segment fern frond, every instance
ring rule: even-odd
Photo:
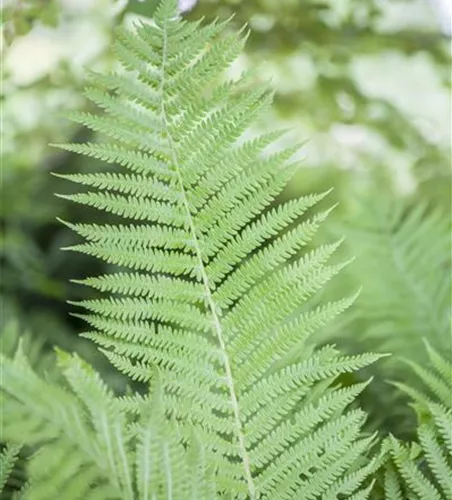
[[[66,178],[89,189],[64,198],[117,216],[123,221],[102,225],[66,223],[85,241],[69,248],[121,267],[116,273],[93,277],[81,277],[77,281],[108,294],[104,297],[78,303],[86,312],[81,315],[93,329],[84,335],[96,342],[114,365],[137,381],[154,381],[157,366],[166,416],[176,422],[177,434],[185,444],[194,431],[203,444],[215,474],[217,493],[228,498],[312,499],[345,495],[365,498],[370,490],[372,466],[366,455],[376,438],[360,434],[366,413],[349,407],[366,384],[342,388],[336,384],[337,378],[376,361],[377,355],[342,356],[332,345],[316,350],[309,336],[348,307],[354,297],[311,308],[312,299],[347,263],[330,263],[341,241],[313,248],[309,245],[332,209],[315,214],[315,207],[328,193],[315,194],[273,205],[299,166],[292,159],[299,147],[267,151],[281,135],[280,131],[245,141],[242,134],[271,103],[272,93],[265,85],[250,84],[248,77],[224,83],[221,76],[242,49],[247,35],[222,33],[227,23],[216,22],[202,27],[177,19],[174,1],[163,1],[153,22],[120,33],[115,48],[124,70],[120,75],[92,76],[88,97],[101,108],[99,114],[80,114],[73,118],[105,137],[102,141],[81,145],[62,145],[64,149],[122,165],[124,172],[70,175]]]
[[[215,497],[215,485],[201,446],[193,441],[188,450],[181,445],[177,435],[170,432],[157,397],[137,399],[137,413],[133,419],[121,400],[113,395],[93,369],[78,358],[62,352],[58,353],[59,364],[67,383],[66,388],[45,381],[37,376],[19,350],[14,360],[2,357],[1,394],[2,398],[3,434],[11,443],[26,442],[37,450],[28,461],[28,473],[30,480],[26,498],[35,499],[63,498],[68,500],[86,498],[94,500],[128,499],[181,498],[210,500]],[[2,454],[2,483],[12,467],[19,450],[19,446],[13,445]]]
[[[22,446],[19,444],[12,444],[10,443],[4,446],[0,454],[0,493],[1,495],[4,491],[9,479],[10,478],[18,460],[19,456]]]
[[[425,337],[433,347],[440,350],[449,349],[451,279],[450,240],[451,229],[450,218],[422,203],[414,207],[407,207],[406,203],[393,199],[382,191],[375,190],[367,195],[356,208],[355,215],[347,221],[347,241],[357,257],[352,270],[357,282],[364,284],[363,291],[357,303],[355,314],[359,331],[363,330],[369,340],[378,350],[400,354],[418,363],[425,362],[425,351],[422,342]]]
[[[394,469],[388,469],[386,473],[388,478],[385,485],[388,498],[400,496],[403,487],[415,499],[423,500],[428,498],[442,500],[450,500],[452,496],[452,441],[451,437],[452,421],[452,371],[450,363],[431,347],[427,344],[426,349],[431,362],[431,369],[427,370],[415,364],[411,364],[416,373],[428,390],[425,394],[420,391],[416,391],[403,384],[397,383],[398,387],[408,393],[414,400],[413,406],[416,410],[418,417],[418,444],[414,443],[409,447],[401,443],[392,437],[389,443],[390,453],[399,478],[395,474]]]
[[[400,480],[398,475],[391,463],[386,468],[384,474],[384,480],[385,500],[404,500],[403,491],[403,487]]]
[[[2,359],[2,376],[1,385],[3,401],[4,427],[5,436],[13,442],[23,441],[33,446],[48,442],[29,463],[29,474],[35,491],[33,498],[53,498],[76,487],[79,495],[84,493],[79,488],[86,488],[86,494],[93,483],[105,488],[105,495],[99,498],[106,498],[115,491],[115,487],[109,484],[109,472],[105,467],[105,459],[94,436],[93,430],[85,420],[85,411],[80,403],[74,397],[60,387],[44,382],[35,374],[19,350],[14,360]],[[117,486],[116,496],[120,496],[125,492]],[[68,493],[67,498],[79,498]],[[115,417],[106,418],[106,423]],[[117,470],[110,470],[111,475]]]

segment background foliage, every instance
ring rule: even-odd
[[[323,336],[353,353],[371,349],[394,354],[373,368],[374,382],[361,399],[373,417],[368,426],[406,437],[414,436],[414,412],[407,406],[403,391],[387,384],[388,378],[416,383],[416,379],[400,360],[402,355],[413,361],[425,361],[423,338],[450,358],[450,216],[451,192],[450,145],[450,38],[433,5],[425,1],[343,0],[241,0],[181,1],[188,18],[226,18],[234,14],[233,28],[249,22],[250,36],[246,53],[230,71],[253,70],[257,80],[270,79],[275,90],[275,109],[258,128],[291,128],[287,141],[307,139],[299,172],[284,197],[335,188],[333,196],[339,204],[328,226],[331,233],[346,236],[346,255],[356,255],[356,260],[326,293],[335,297],[363,288],[356,305],[334,327],[324,331]],[[30,348],[38,344],[38,352],[50,352],[52,345],[76,351],[99,367],[109,384],[121,388],[124,382],[87,343],[77,338],[82,323],[70,316],[66,301],[79,299],[83,292],[68,280],[101,273],[99,262],[59,250],[72,242],[72,235],[55,220],[56,215],[69,220],[82,218],[81,208],[63,202],[52,194],[61,190],[60,180],[49,172],[90,170],[93,160],[51,150],[47,143],[68,142],[85,134],[61,116],[65,111],[86,109],[80,90],[85,68],[103,70],[114,65],[110,50],[113,28],[124,19],[152,15],[155,1],[119,0],[4,1],[2,5],[3,68],[2,107],[1,301],[3,325],[13,318],[27,332]],[[11,352],[18,339],[17,329],[9,327],[2,332],[2,350]]]

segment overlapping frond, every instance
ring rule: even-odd
[[[398,387],[410,395],[413,399],[413,404],[418,416],[418,442],[408,446],[391,437],[387,444],[390,454],[392,463],[387,467],[385,479],[386,499],[408,498],[416,500],[450,500],[452,496],[452,370],[451,359],[446,359],[427,344],[427,350],[431,365],[428,370],[419,365],[411,364],[414,370],[426,388],[425,392],[418,391],[407,385],[397,382]]]
[[[292,158],[298,147],[278,150],[273,147],[279,132],[244,141],[242,134],[271,102],[271,93],[266,86],[251,84],[247,77],[224,83],[222,75],[241,50],[246,36],[224,32],[224,22],[203,26],[182,21],[175,16],[175,1],[163,1],[152,23],[137,25],[133,32],[121,32],[115,48],[125,70],[117,74],[93,77],[88,97],[104,111],[98,114],[80,114],[72,118],[102,135],[100,143],[62,145],[67,150],[99,158],[123,168],[122,172],[62,176],[82,186],[84,191],[65,198],[118,216],[118,221],[103,225],[67,223],[85,241],[71,248],[120,267],[116,273],[77,280],[108,295],[79,303],[92,330],[84,335],[99,344],[112,363],[135,380],[151,381],[157,365],[166,414],[176,421],[181,440],[187,442],[194,429],[209,454],[209,461],[216,475],[218,491],[228,498],[270,499],[367,498],[370,488],[368,478],[376,462],[364,459],[375,438],[360,435],[365,413],[349,407],[366,383],[342,388],[334,383],[340,375],[358,370],[379,358],[375,355],[342,356],[333,346],[313,349],[310,335],[350,306],[354,296],[310,309],[310,300],[346,265],[329,262],[341,241],[306,250],[329,211],[315,213],[315,206],[327,193],[302,197],[275,207],[274,202],[298,167]]]
[[[13,473],[19,458],[19,454],[21,450],[22,446],[19,444],[15,444],[7,443],[3,448],[0,454],[0,495],[5,494],[7,485],[13,478]]]
[[[450,348],[448,333],[450,326],[451,266],[450,239],[451,230],[450,217],[423,204],[408,208],[406,203],[394,199],[382,190],[367,194],[356,207],[354,216],[347,222],[347,241],[357,257],[352,270],[356,282],[363,284],[363,291],[355,307],[356,329],[367,335],[367,341],[374,342],[375,347],[380,350],[408,356],[414,361],[423,362],[424,351],[421,339],[427,338],[434,347],[441,350]]]
[[[67,383],[67,387],[47,382],[37,376],[19,350],[14,360],[2,357],[2,375],[0,383],[2,401],[3,437],[13,443],[24,443],[37,449],[28,462],[27,472],[30,484],[26,493],[26,499],[35,500],[53,498],[107,500],[178,498],[211,500],[215,494],[214,484],[200,447],[191,446],[188,450],[182,446],[177,436],[170,432],[158,400],[147,397],[140,400],[138,414],[132,419],[122,400],[113,396],[94,371],[77,357],[59,352],[59,363]],[[13,446],[2,455],[2,480],[11,467],[19,448]]]

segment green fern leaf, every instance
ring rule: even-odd
[[[449,349],[451,279],[450,270],[450,218],[421,202],[417,206],[408,208],[406,203],[394,199],[383,192],[374,190],[367,194],[356,209],[356,215],[348,221],[345,231],[349,245],[357,255],[352,271],[357,282],[366,284],[356,306],[355,315],[359,332],[363,330],[360,318],[364,323],[364,333],[368,342],[379,350],[401,354],[418,363],[425,362],[425,351],[421,339],[426,338],[437,350]]]
[[[170,498],[210,500],[215,497],[215,484],[202,447],[194,442],[188,449],[184,448],[163,417],[162,407],[157,394],[140,399],[134,398],[137,408],[133,413],[122,399],[114,396],[92,368],[78,358],[62,352],[58,353],[59,364],[68,387],[47,382],[35,374],[19,350],[14,360],[2,357],[2,374],[0,385],[2,398],[3,436],[13,443],[25,442],[37,450],[29,459],[27,472],[31,482],[26,490],[26,498],[32,500],[47,500],[51,498],[109,500]],[[20,447],[12,444],[2,455],[2,484],[12,468]]]
[[[414,498],[418,500],[436,499],[441,500],[450,500],[452,496],[452,441],[451,437],[452,421],[452,364],[427,344],[427,352],[431,362],[431,369],[427,370],[417,365],[410,363],[416,373],[428,390],[424,393],[400,383],[395,384],[401,389],[409,394],[414,400],[413,406],[418,414],[418,435],[419,443],[410,447],[402,444],[394,438],[390,439],[389,446],[392,459],[399,478],[395,474],[394,469],[388,469],[386,473],[388,479],[385,485],[388,498],[400,496],[402,486]]]
[[[366,384],[343,388],[334,383],[341,374],[353,372],[379,359],[377,355],[342,356],[332,345],[316,350],[309,336],[348,307],[354,297],[311,308],[311,300],[348,263],[329,263],[342,241],[307,249],[330,210],[316,214],[313,209],[328,193],[307,196],[275,207],[274,203],[299,166],[291,160],[299,146],[278,150],[274,147],[281,131],[247,141],[243,133],[271,103],[272,94],[266,86],[251,84],[248,76],[224,83],[221,77],[242,49],[246,35],[222,33],[227,23],[215,22],[205,27],[177,19],[175,1],[163,1],[152,22],[135,26],[134,32],[120,31],[115,49],[124,71],[108,76],[92,76],[87,96],[102,109],[98,114],[79,114],[72,117],[104,138],[95,143],[62,145],[64,149],[101,159],[121,167],[125,172],[67,175],[67,179],[89,189],[63,198],[114,215],[116,220],[106,225],[67,223],[85,241],[69,248],[120,267],[116,273],[76,280],[108,295],[78,303],[86,312],[81,315],[93,329],[84,335],[96,342],[114,365],[135,380],[155,383],[157,366],[166,416],[171,418],[183,443],[189,441],[193,431],[203,444],[216,479],[218,493],[228,498],[314,499],[344,495],[367,498],[373,466],[365,458],[376,437],[360,434],[366,413],[348,408]],[[114,468],[127,491],[130,473]]]
[[[1,495],[4,491],[9,479],[12,475],[14,469],[16,465],[22,446],[14,444],[7,444],[2,450],[0,454],[0,493]]]

